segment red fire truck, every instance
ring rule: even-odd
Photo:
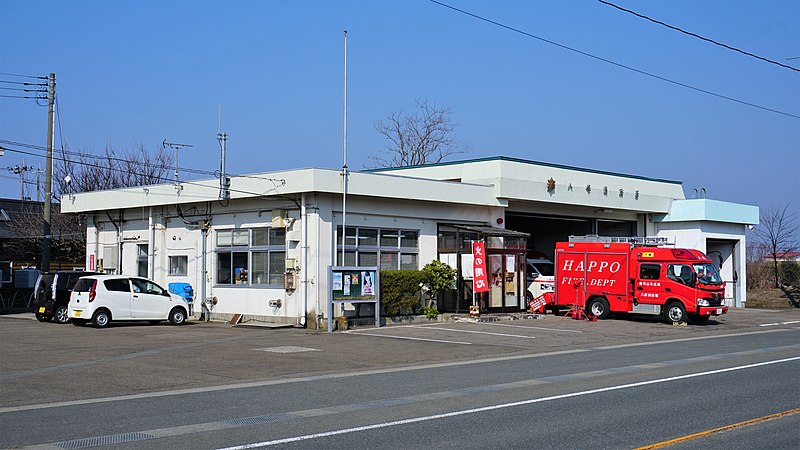
[[[716,267],[708,257],[698,250],[646,245],[638,245],[634,242],[560,242],[556,244],[555,261],[555,293],[551,298],[550,309],[570,307],[583,310],[588,314],[604,320],[613,312],[661,315],[667,323],[687,322],[704,323],[712,316],[724,315],[729,308],[724,304],[724,293],[725,285]]]

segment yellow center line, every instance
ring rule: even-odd
[[[757,418],[717,428],[673,439],[635,449],[636,450],[649,450],[667,447],[675,444],[710,435],[716,433],[758,423],[764,422],[786,416],[792,415],[800,412],[800,408],[796,408],[794,409]]]

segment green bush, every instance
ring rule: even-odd
[[[424,280],[424,274],[416,270],[382,270],[380,274],[381,311],[383,315],[392,316],[414,314],[421,308],[421,300],[419,296],[420,285]]]
[[[800,286],[800,262],[788,261],[782,261],[778,263],[778,273],[781,285],[790,286],[796,287]]]
[[[424,275],[423,283],[428,290],[428,294],[431,299],[437,299],[440,293],[448,289],[452,289],[455,284],[457,274],[457,270],[447,264],[438,260],[434,260],[423,267],[422,272]]]

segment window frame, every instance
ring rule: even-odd
[[[283,288],[283,283],[287,250],[285,228],[273,228],[269,226],[257,227],[220,229],[215,231],[215,242],[214,254],[216,255],[215,286],[226,287]],[[265,271],[254,272],[254,254],[266,254]],[[237,267],[236,258],[241,258],[242,254],[246,255],[246,261],[243,267]],[[220,273],[226,267],[228,271],[227,282],[220,282]],[[260,276],[265,276],[266,282],[259,283],[252,282]],[[221,260],[227,256],[229,261],[223,266]],[[246,240],[242,239],[246,231]],[[258,244],[253,243],[257,240]]]
[[[338,225],[336,229],[336,251],[333,259],[340,266],[353,266],[361,262],[363,253],[363,259],[376,262],[376,264],[368,264],[378,266],[380,270],[395,270],[402,269],[419,270],[419,248],[420,230],[411,228],[347,226],[346,244],[344,248],[345,254],[345,260],[341,262],[342,248],[341,240],[342,234],[342,226]],[[383,263],[387,260],[391,261],[394,267],[386,267]],[[403,233],[414,234],[407,237]],[[365,241],[371,244],[361,244]],[[404,245],[410,243],[414,245]]]

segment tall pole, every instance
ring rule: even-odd
[[[341,266],[345,265],[346,224],[346,202],[348,178],[347,169],[347,32],[345,29],[344,34],[344,74],[343,127],[343,164],[342,168],[343,186],[342,215],[342,253]]]
[[[55,88],[55,73],[50,73],[49,77],[48,102],[48,118],[46,172],[45,185],[43,239],[41,271],[45,272],[49,272],[50,268],[51,232],[51,214],[53,158],[54,134],[54,110]]]

